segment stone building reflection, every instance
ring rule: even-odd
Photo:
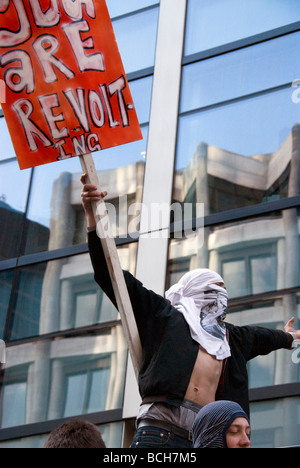
[[[237,222],[228,223],[211,228],[185,239],[170,241],[168,285],[174,284],[187,270],[206,267],[220,272],[224,278],[231,297],[249,296],[246,301],[236,299],[232,304],[239,304],[229,309],[228,320],[237,325],[258,325],[281,329],[290,318],[295,316],[299,327],[300,311],[300,293],[290,293],[289,289],[299,287],[300,271],[300,239],[299,234],[300,222],[298,209],[287,209],[280,214],[276,213]],[[300,192],[300,125],[295,125],[290,134],[276,153],[251,157],[233,154],[201,142],[188,166],[176,174],[173,198],[181,203],[204,203],[205,215],[226,210],[245,207],[257,203],[288,197],[298,196]],[[294,365],[289,352],[281,351],[267,357],[259,358],[249,364],[250,387],[263,387],[294,382],[298,382],[300,377],[299,366]],[[286,445],[282,437],[282,420],[279,414],[286,414],[284,424],[287,440],[294,440],[295,445],[299,442],[297,434],[300,422],[297,398],[281,402],[281,411],[272,413],[271,422],[268,417],[269,405],[253,406],[256,429],[262,433],[268,429],[275,446]],[[259,299],[264,292],[269,292],[267,299]],[[281,290],[287,290],[280,295],[275,292]]]
[[[77,337],[58,336],[54,339],[43,339],[34,343],[8,347],[6,370],[2,390],[2,427],[31,423],[77,414],[120,408],[122,404],[127,349],[120,325],[108,326],[105,332],[81,334],[80,328],[96,324],[103,324],[118,320],[117,312],[95,283],[88,253],[50,261],[40,273],[41,286],[38,323],[34,334],[45,335],[65,330],[79,329]],[[228,319],[239,325],[256,324],[280,328],[292,316],[300,317],[299,294],[286,292],[279,295],[275,292],[299,286],[300,275],[299,236],[299,214],[295,208],[283,212],[216,226],[186,239],[175,239],[170,242],[168,278],[169,285],[176,282],[185,271],[200,267],[208,267],[220,272],[225,278],[231,297],[254,297],[232,309]],[[231,153],[201,142],[186,167],[175,172],[173,200],[180,203],[203,203],[206,215],[300,194],[300,126],[296,125],[276,153],[251,157]],[[86,242],[86,230],[80,195],[81,189],[80,174],[62,173],[53,184],[49,241],[45,249],[53,250]],[[103,189],[109,191],[108,202],[115,208],[113,220],[116,235],[127,236],[130,223],[129,208],[132,203],[141,203],[145,163],[141,161],[135,165],[98,173]],[[275,357],[255,361],[249,368],[251,387],[266,386],[299,381],[299,369],[291,361],[289,353],[278,352]],[[137,243],[132,243],[119,250],[122,267],[135,273]],[[27,310],[22,310],[22,318],[18,329],[22,331],[22,323],[31,321],[30,302]],[[5,408],[12,407],[17,400],[18,416],[6,413]],[[266,301],[256,299],[256,294],[274,292]],[[297,430],[297,420],[290,418],[290,433]],[[274,435],[281,425],[280,421],[274,420]],[[298,409],[289,402],[287,412]],[[120,203],[120,194],[124,196],[125,203]],[[42,238],[48,240],[43,227]],[[264,429],[263,417],[258,423]],[[20,286],[19,295],[25,293]]]
[[[84,414],[122,408],[125,374],[127,359],[127,345],[124,338],[118,312],[95,282],[89,254],[70,256],[32,267],[36,282],[38,275],[40,286],[37,298],[28,297],[26,286],[27,271],[25,266],[19,275],[19,285],[10,332],[11,339],[31,338],[36,335],[42,336],[38,341],[8,347],[7,361],[1,393],[1,428]],[[51,216],[48,248],[54,250],[86,242],[86,225],[81,204],[81,193],[80,174],[62,173],[53,185],[51,204]],[[141,203],[144,168],[144,162],[132,166],[98,173],[100,180],[104,181],[103,190],[109,191],[108,202],[115,209],[113,219],[115,234],[126,236],[131,216],[127,217],[129,203]],[[135,273],[137,243],[130,243],[119,249],[119,256],[123,268]],[[120,436],[119,425],[104,429],[113,447],[114,431]],[[118,194],[126,194],[125,203],[118,204]],[[38,302],[38,314],[34,313],[33,301]],[[47,339],[48,334],[54,334],[52,338]]]

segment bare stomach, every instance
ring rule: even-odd
[[[217,391],[222,371],[222,367],[223,361],[218,361],[215,357],[210,355],[200,347],[192,375],[186,393],[185,398],[190,400],[202,406],[204,406],[214,401],[215,401]]]

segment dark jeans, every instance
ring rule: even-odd
[[[131,448],[159,448],[164,449],[162,448],[190,449],[193,447],[192,442],[187,439],[178,436],[164,429],[148,426],[150,427],[142,427],[136,431],[134,439],[132,443]]]

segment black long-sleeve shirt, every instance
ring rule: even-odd
[[[143,351],[141,367],[139,375],[139,388],[141,397],[144,403],[163,401],[172,405],[179,407],[184,399],[196,361],[200,345],[192,339],[189,328],[182,314],[166,299],[150,290],[146,289],[139,281],[128,272],[124,272],[125,281],[127,286],[139,332]],[[226,323],[227,335],[231,350],[231,355],[226,361],[221,384],[217,393],[217,399],[231,400],[239,403],[248,415],[249,409],[247,362],[259,355],[266,355],[275,350],[284,348],[290,349],[293,339],[291,335],[282,331],[250,326],[238,327]],[[116,301],[100,240],[95,232],[90,232],[88,236],[89,250],[95,274],[95,280],[116,306]]]

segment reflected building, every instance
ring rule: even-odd
[[[17,340],[38,336],[45,337],[36,342],[8,347],[4,379],[1,392],[2,409],[1,428],[38,423],[84,414],[116,411],[122,408],[127,360],[127,345],[124,339],[119,313],[94,281],[94,276],[88,252],[78,255],[68,256],[21,269],[16,280],[18,285],[10,326],[10,339]],[[51,201],[51,217],[48,249],[57,251],[74,242],[86,250],[86,224],[81,202],[81,191],[80,174],[62,173],[53,185]],[[126,239],[132,218],[128,215],[130,203],[140,205],[144,172],[144,162],[126,167],[98,173],[99,179],[104,181],[103,190],[109,189],[107,203],[114,232]],[[122,267],[134,274],[136,262],[136,242],[131,242],[118,250]],[[106,440],[111,439],[111,446],[120,444],[121,433],[118,425],[111,425],[112,431],[106,426]],[[18,412],[11,412],[10,408],[16,404]],[[119,193],[127,193],[120,202]],[[37,225],[34,234],[38,236]]]
[[[300,49],[300,6],[293,0],[274,2],[270,10],[268,2],[248,2],[204,0],[141,0],[134,2],[107,0],[144,139],[94,155],[102,190],[108,191],[107,205],[122,267],[130,271],[148,288],[161,294],[187,271],[200,267],[215,269],[224,277],[230,296],[228,320],[237,325],[259,325],[281,330],[291,316],[295,316],[300,329],[300,277],[299,238],[300,218],[300,106],[292,98],[298,90],[291,85],[300,75],[299,55]],[[4,118],[0,112],[0,339],[6,343],[6,365],[0,368],[0,447],[41,447],[51,430],[70,417],[81,416],[98,425],[108,448],[128,447],[132,439],[140,399],[118,312],[95,283],[86,240],[86,224],[81,203],[80,162],[75,158],[20,172]],[[282,350],[249,362],[249,380],[253,447],[300,446],[300,348],[292,352]],[[173,200],[175,210],[148,220],[152,205],[169,207]],[[198,204],[204,209],[204,218],[197,222]],[[182,218],[189,227],[182,236]]]
[[[288,210],[204,229],[204,233],[195,234],[184,240],[172,240],[170,244],[169,259],[169,286],[175,283],[184,273],[193,269],[206,267],[221,273],[224,278],[231,299],[227,320],[238,326],[251,325],[282,329],[291,317],[296,317],[298,325],[300,317],[300,294],[297,288],[300,277],[300,211],[295,208]],[[204,203],[206,214],[222,210],[245,207],[254,203],[260,203],[274,197],[281,197],[284,190],[286,196],[292,197],[300,195],[300,125],[295,125],[288,137],[276,153],[251,157],[233,154],[201,142],[187,168],[177,172],[175,176],[174,199],[180,202]],[[264,446],[298,444],[300,415],[298,400],[279,402],[274,408],[271,404],[252,406],[255,431],[254,435],[257,446]],[[249,363],[250,388],[267,387],[298,382],[300,377],[300,369],[292,360],[289,352],[279,351],[267,357],[260,357]],[[272,416],[272,424],[269,428],[269,420],[264,420],[259,411],[260,406]],[[283,417],[286,431],[281,430]]]
[[[288,137],[276,153],[250,157],[234,154],[201,142],[187,168],[176,172],[174,185],[173,200],[182,203],[203,204],[205,215],[222,211],[250,206],[254,204],[266,202],[272,198],[279,199],[283,196],[294,197],[300,195],[300,125],[295,125]],[[259,293],[268,290],[280,290],[298,285],[300,275],[299,268],[299,222],[297,209],[290,209],[278,216],[278,213],[256,221],[247,219],[245,223],[205,230],[205,241],[202,248],[197,248],[186,266],[186,270],[200,267],[204,265],[221,272],[224,276],[235,280],[237,286],[232,286],[231,290],[234,296]],[[247,278],[246,263],[250,268],[259,263],[259,255],[267,263],[266,268],[274,271],[270,275],[269,282],[260,286],[256,275],[251,278]],[[170,255],[171,262],[176,264],[176,258],[189,258],[185,254],[184,242],[174,242],[172,247],[175,253]],[[242,257],[247,255],[248,259],[243,265]],[[186,240],[187,246],[195,241]],[[239,277],[244,274],[244,281]],[[182,248],[182,254],[177,250]],[[191,251],[189,246],[186,250]]]

